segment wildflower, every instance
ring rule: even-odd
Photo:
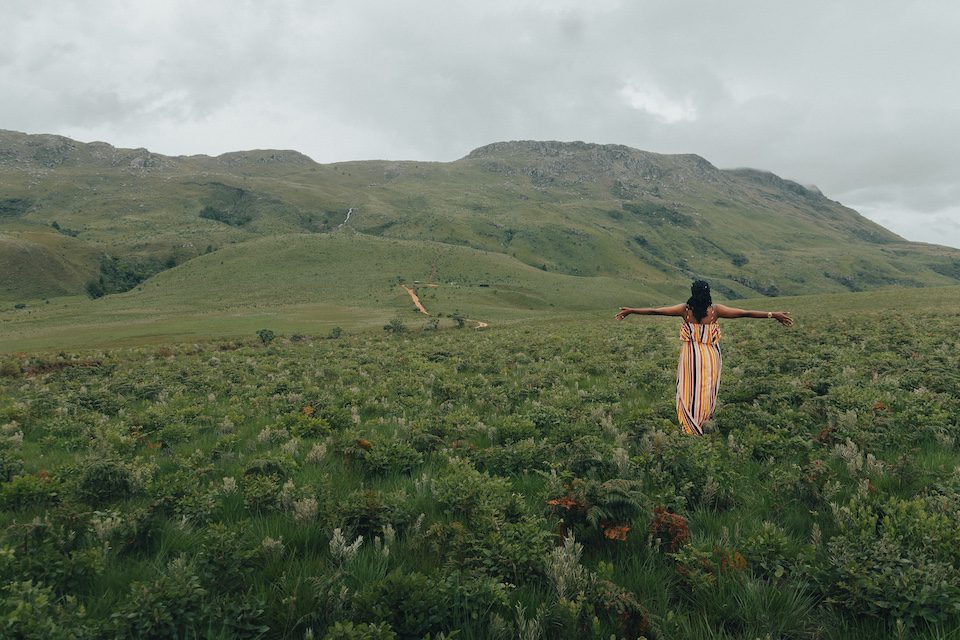
[[[347,544],[345,537],[343,535],[341,528],[335,528],[329,546],[331,554],[336,561],[342,566],[348,564],[356,555],[363,542],[363,537],[361,534],[352,544]]]
[[[326,445],[322,443],[315,443],[306,457],[306,461],[309,463],[317,463],[325,457],[326,453]]]
[[[238,485],[236,479],[233,477],[224,477],[221,492],[225,495],[233,494],[237,489]]]
[[[572,532],[564,538],[562,546],[554,549],[549,555],[545,567],[545,572],[553,584],[560,598],[570,598],[580,591],[587,578],[587,572],[580,564],[583,549],[583,545],[576,542]]]
[[[312,522],[316,518],[318,511],[318,501],[314,496],[309,496],[300,500],[296,500],[293,504],[294,518],[296,522],[301,523]]]
[[[307,405],[303,407],[302,411],[303,415],[310,416],[314,415],[314,407],[311,405]]]
[[[284,509],[289,510],[293,508],[293,504],[295,499],[296,487],[292,480],[287,480],[282,487],[280,497],[280,502]]]
[[[115,530],[123,524],[123,519],[119,513],[114,511],[96,511],[91,521],[91,528],[104,547],[105,553],[110,547],[109,540]]]
[[[283,453],[292,457],[296,457],[299,448],[300,440],[299,438],[293,438],[288,441],[282,445],[281,449]]]
[[[263,539],[261,546],[264,552],[274,554],[272,553],[280,554],[284,549],[284,545],[282,541],[282,535],[276,539],[268,536]]]

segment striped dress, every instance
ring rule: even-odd
[[[719,324],[700,324],[684,322],[680,330],[681,346],[677,378],[676,408],[681,427],[685,433],[693,435],[703,435],[702,424],[713,416],[716,406],[716,400],[722,364],[722,357],[719,343],[721,335]]]

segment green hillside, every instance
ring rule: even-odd
[[[61,137],[0,132],[0,232],[12,224],[57,225],[71,232],[91,250],[142,259],[149,256],[180,262],[221,247],[276,233],[333,231],[353,208],[348,227],[370,235],[435,241],[505,254],[546,271],[573,275],[626,277],[646,284],[683,282],[693,275],[707,276],[732,297],[871,289],[886,285],[920,286],[952,284],[960,277],[960,251],[907,242],[813,189],[758,170],[720,170],[696,155],[660,155],[616,145],[548,142],[509,142],[487,145],[452,163],[370,161],[321,165],[294,151],[249,151],[218,156],[168,157],[146,151],[117,149],[103,143],[84,144]],[[44,287],[34,284],[20,291],[23,298]]]
[[[92,300],[84,296],[67,297],[19,308],[0,309],[0,351],[52,348],[58,346],[103,346],[175,336],[182,340],[228,335],[248,335],[263,327],[286,332],[324,333],[336,326],[348,328],[380,327],[394,316],[419,327],[427,318],[418,312],[400,282],[413,288],[433,317],[447,317],[456,312],[478,321],[499,322],[553,314],[602,309],[612,312],[617,304],[639,303],[645,300],[672,300],[683,292],[670,286],[652,290],[625,280],[607,277],[585,278],[547,273],[504,255],[439,243],[380,238],[342,231],[330,234],[291,234],[259,238],[199,257],[162,272],[128,292]]]
[[[295,151],[258,150],[211,156],[169,156],[52,136],[0,131],[0,317],[6,346],[32,335],[38,348],[66,339],[85,344],[84,326],[99,343],[171,333],[186,336],[248,331],[266,313],[281,327],[300,317],[331,325],[372,326],[412,307],[399,279],[441,285],[421,289],[436,313],[462,312],[478,318],[526,317],[530,312],[608,309],[622,301],[670,301],[682,295],[692,277],[706,277],[722,300],[848,292],[894,287],[950,286],[960,282],[960,250],[908,242],[811,188],[754,169],[720,170],[699,156],[654,154],[622,146],[552,142],[505,142],[488,145],[450,163],[370,161],[322,165]]]

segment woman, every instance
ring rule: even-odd
[[[661,308],[635,308],[621,307],[615,319],[620,320],[631,314],[650,315],[679,316],[685,319],[680,331],[682,343],[679,360],[676,405],[680,425],[686,434],[703,435],[703,424],[713,416],[716,406],[716,400],[722,363],[720,345],[720,328],[716,321],[720,318],[762,318],[775,319],[783,325],[790,326],[794,323],[788,312],[774,311],[753,311],[713,304],[708,283],[698,279],[692,284],[690,297],[686,303]]]

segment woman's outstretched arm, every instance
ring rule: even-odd
[[[718,317],[723,318],[772,318],[786,326],[791,326],[794,322],[789,316],[789,312],[775,311],[764,311],[746,310],[719,304],[714,304]]]
[[[620,307],[619,313],[615,316],[617,320],[623,320],[626,316],[635,314],[644,315],[683,316],[686,306],[682,303],[680,304],[666,307],[652,308],[638,308]]]

